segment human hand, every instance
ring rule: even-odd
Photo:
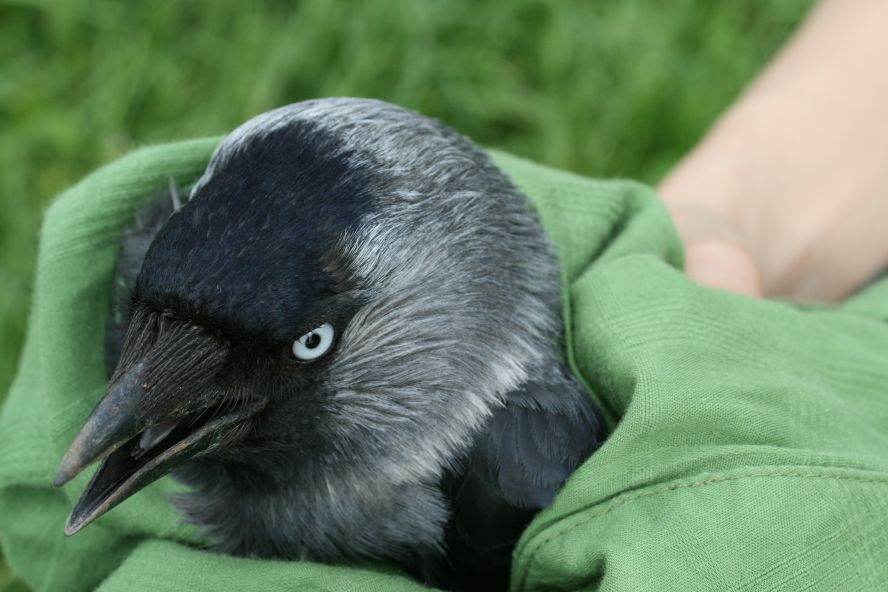
[[[791,42],[658,187],[686,248],[686,274],[701,284],[756,297],[782,297],[810,301],[836,301],[852,293],[888,267],[888,77],[883,61],[888,48],[888,4],[882,0],[822,0]]]
[[[704,203],[688,204],[667,200],[667,207],[685,246],[685,271],[689,278],[707,287],[718,288],[757,298],[764,297],[760,268],[753,255],[746,246],[739,230],[732,221],[722,213]]]

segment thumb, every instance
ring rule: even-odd
[[[666,201],[667,207],[685,248],[685,271],[689,278],[706,287],[717,288],[756,298],[764,297],[761,273],[756,260],[748,249],[744,247],[740,232],[722,213],[712,208],[682,205]]]
[[[730,242],[713,239],[686,245],[685,271],[689,278],[706,287],[719,288],[747,296],[758,298],[764,297],[760,273],[752,256],[743,248]]]

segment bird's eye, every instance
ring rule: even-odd
[[[298,360],[309,361],[317,359],[326,353],[332,345],[334,336],[334,328],[329,322],[324,324],[300,337],[300,338],[293,342],[292,350],[293,354]]]

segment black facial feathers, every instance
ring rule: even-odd
[[[342,235],[355,229],[363,218],[376,207],[375,193],[384,190],[385,179],[373,170],[372,163],[357,167],[339,141],[310,123],[302,122],[245,138],[243,144],[226,155],[225,163],[197,187],[188,206],[171,218],[152,243],[136,285],[135,298],[199,321],[205,319],[227,334],[243,334],[284,341],[297,336],[312,320],[313,310],[293,309],[292,302],[321,303],[343,289],[343,280],[324,265]]]

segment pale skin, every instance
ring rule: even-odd
[[[750,296],[826,302],[841,300],[888,267],[888,0],[821,0],[785,47],[694,148],[664,179],[658,188],[686,247],[686,275],[701,284]]]

